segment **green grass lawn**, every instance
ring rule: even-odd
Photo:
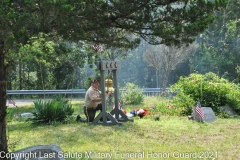
[[[47,145],[52,144],[59,145],[63,151],[67,159],[150,159],[206,159],[235,160],[240,159],[240,118],[219,119],[218,117],[216,121],[209,123],[201,123],[190,120],[186,117],[164,116],[160,116],[160,121],[155,121],[152,116],[147,116],[141,119],[138,117],[134,117],[134,122],[123,122],[123,125],[110,126],[92,125],[85,123],[75,121],[77,114],[84,116],[82,110],[83,102],[72,102],[75,111],[71,120],[65,124],[43,125],[32,125],[31,122],[27,122],[23,119],[19,118],[9,118],[7,123],[9,151],[19,150],[34,145]],[[34,106],[28,106],[24,107],[12,108],[10,114],[16,114],[32,111]],[[148,97],[142,107],[148,107],[157,103],[162,100],[157,98],[153,99]],[[133,108],[138,108],[141,106],[127,106],[123,109],[129,110]],[[77,154],[83,158],[75,158]],[[88,157],[91,151],[92,157]]]

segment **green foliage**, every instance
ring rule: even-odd
[[[51,33],[55,32],[63,38],[70,41],[83,40],[92,41],[109,44],[113,46],[131,47],[133,43],[138,45],[140,41],[130,40],[124,36],[119,36],[122,31],[131,31],[129,33],[137,33],[142,37],[152,43],[156,40],[155,36],[162,40],[160,43],[177,44],[182,43],[187,43],[193,40],[195,35],[207,28],[209,23],[208,18],[215,10],[218,10],[225,6],[227,1],[223,0],[210,3],[200,0],[191,2],[190,6],[186,3],[188,10],[184,7],[177,7],[173,5],[171,1],[163,3],[156,1],[133,1],[133,3],[124,0],[118,1],[111,1],[111,3],[106,3],[106,1],[92,1],[87,0],[77,1],[68,1],[64,0],[54,1],[41,1],[41,3],[37,3],[34,0],[14,1],[7,0],[0,3],[0,14],[1,18],[0,33],[1,48],[0,51],[1,58],[0,63],[1,68],[6,68],[3,63],[6,60],[4,56],[9,48],[13,48],[20,44],[25,44],[32,36],[36,35],[40,32],[47,33]],[[2,135],[1,140],[2,144],[0,150],[7,152],[7,142]],[[0,95],[1,97],[6,98],[5,83],[0,83],[0,88],[4,88]],[[3,82],[6,82],[6,70],[0,70]],[[197,22],[202,22],[200,26],[196,25],[192,31],[190,26]],[[15,38],[7,38],[9,34],[13,34]],[[5,131],[4,125],[1,125],[1,131]],[[42,77],[42,86],[47,82],[43,82],[43,74]],[[4,110],[4,101],[1,105]],[[42,59],[40,63],[45,63]],[[158,8],[167,8],[162,10]],[[157,15],[164,15],[164,17]],[[180,3],[181,1],[175,1]]]
[[[78,43],[73,43],[62,41],[54,42],[48,34],[39,33],[37,37],[32,37],[26,45],[21,45],[19,52],[17,54],[13,51],[9,52],[8,56],[12,57],[16,63],[12,65],[9,69],[8,82],[8,89],[46,89],[44,88],[53,89],[61,89],[78,88],[82,88],[83,85],[81,80],[84,73],[82,69],[87,61],[88,56],[84,49],[85,43],[79,41]]]
[[[233,107],[233,109],[235,109],[239,114],[240,112],[240,85],[236,85],[232,87],[235,87],[231,90],[230,91],[226,96],[228,100],[228,105]]]
[[[28,84],[33,85],[38,89],[53,88],[54,85],[55,87],[54,78],[52,72],[49,68],[53,68],[55,66],[60,62],[56,56],[54,47],[55,45],[54,41],[50,40],[50,39],[49,35],[43,33],[39,33],[37,37],[31,37],[30,39],[26,45],[21,45],[21,46],[17,55],[15,56],[18,61],[21,66],[19,69],[21,73],[19,79],[23,79],[23,84],[21,85],[25,85],[28,86]],[[31,76],[33,74],[36,76]],[[22,86],[19,88],[22,89]]]
[[[136,85],[132,83],[126,83],[125,87],[122,88],[123,91],[120,96],[122,100],[125,104],[142,104],[144,100],[143,91],[142,89],[141,89]]]
[[[186,113],[189,113],[190,109],[190,105],[195,106],[197,101],[201,102],[202,106],[210,107],[214,110],[215,114],[220,112],[219,106],[222,106],[228,104],[232,106],[235,110],[239,112],[240,109],[239,104],[240,106],[240,101],[239,97],[240,93],[239,88],[236,84],[232,83],[225,79],[221,77],[219,77],[215,74],[211,72],[210,72],[204,75],[194,73],[194,74],[189,75],[189,77],[181,77],[179,81],[175,84],[171,86],[170,90],[174,91],[178,90],[177,96],[174,99],[175,104],[183,107],[184,106],[185,108]],[[186,102],[185,107],[184,105]]]
[[[13,119],[14,115],[13,113],[14,113],[11,108],[7,108],[6,111],[7,115],[6,113],[6,119],[7,121],[11,121]]]
[[[218,114],[218,117],[221,118],[230,118],[230,114],[229,113],[225,113],[227,112],[222,109],[221,108]]]
[[[199,53],[195,54],[193,60],[195,64],[193,70],[196,70],[201,73],[206,73],[210,71],[213,72],[218,73],[218,75],[222,75],[226,72],[228,72],[228,79],[232,81],[233,80],[238,80],[239,81],[238,76],[234,68],[239,65],[240,53],[240,46],[238,42],[239,41],[240,29],[239,25],[240,23],[238,15],[240,14],[239,6],[240,2],[239,0],[228,0],[228,4],[226,9],[218,13],[220,15],[218,19],[213,23],[209,27],[209,28],[200,35],[199,40],[201,42],[200,45]]]
[[[85,78],[84,84],[84,88],[87,92],[88,88],[92,85],[91,84],[92,79],[94,79],[94,77],[90,77],[92,76]]]
[[[36,124],[51,124],[55,122],[64,122],[72,115],[74,111],[71,104],[68,104],[68,100],[60,97],[60,96],[55,99],[48,101],[43,101],[39,100],[34,102],[35,108],[33,114],[34,114],[34,118],[30,118],[31,121]]]
[[[172,116],[180,116],[187,115],[191,114],[192,110],[192,107],[193,101],[189,96],[185,95],[182,95],[173,100],[162,100],[158,98],[159,99],[157,103],[155,103],[155,106],[153,110],[151,110],[151,114],[156,115],[156,114]]]
[[[55,50],[60,63],[57,64],[53,69],[53,74],[55,79],[56,87],[57,89],[61,89],[76,88],[83,88],[83,74],[84,70],[82,70],[82,69],[88,60],[89,62],[88,54],[85,49],[86,44],[84,42],[78,41],[78,43],[60,42],[55,46]]]
[[[173,100],[173,105],[174,103],[175,108],[177,108],[179,112],[178,111],[178,115],[190,115],[192,112],[194,101],[190,96],[191,95],[188,95],[184,94],[181,90]]]

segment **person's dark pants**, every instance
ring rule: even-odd
[[[96,111],[100,110],[101,112],[102,110],[102,104],[98,104],[96,108],[89,108],[85,106],[84,107],[84,113],[86,117],[88,122],[93,122],[94,119],[96,114]]]

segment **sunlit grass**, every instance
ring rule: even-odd
[[[240,119],[236,118],[224,119],[219,118],[215,121],[210,123],[199,123],[195,121],[190,121],[187,117],[165,116],[160,116],[160,121],[155,121],[152,116],[147,116],[141,119],[139,117],[135,117],[133,122],[123,122],[123,125],[110,126],[92,125],[75,121],[76,115],[79,114],[84,115],[82,110],[83,102],[76,101],[72,101],[75,112],[71,120],[67,124],[44,125],[34,126],[29,122],[27,122],[23,119],[9,119],[7,127],[10,150],[16,150],[35,145],[43,145],[54,144],[59,145],[64,152],[79,153],[83,154],[83,159],[88,159],[85,155],[86,152],[90,152],[103,153],[103,154],[108,153],[112,154],[112,158],[98,158],[101,159],[203,159],[205,158],[193,158],[195,157],[186,158],[189,156],[201,155],[206,157],[205,159],[212,159],[214,158],[224,160],[236,160],[240,158]],[[147,107],[161,103],[168,103],[168,101],[160,98],[146,97],[143,105],[133,106],[127,106],[123,105],[124,109],[129,110],[134,108]],[[13,112],[18,114],[33,109],[33,106],[13,108]],[[131,155],[134,157],[129,157]]]

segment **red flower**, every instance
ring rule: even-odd
[[[142,109],[137,109],[136,111],[137,115],[141,118],[147,115],[148,114],[148,110],[144,108]]]
[[[172,105],[168,105],[167,108],[174,108],[174,106]]]

